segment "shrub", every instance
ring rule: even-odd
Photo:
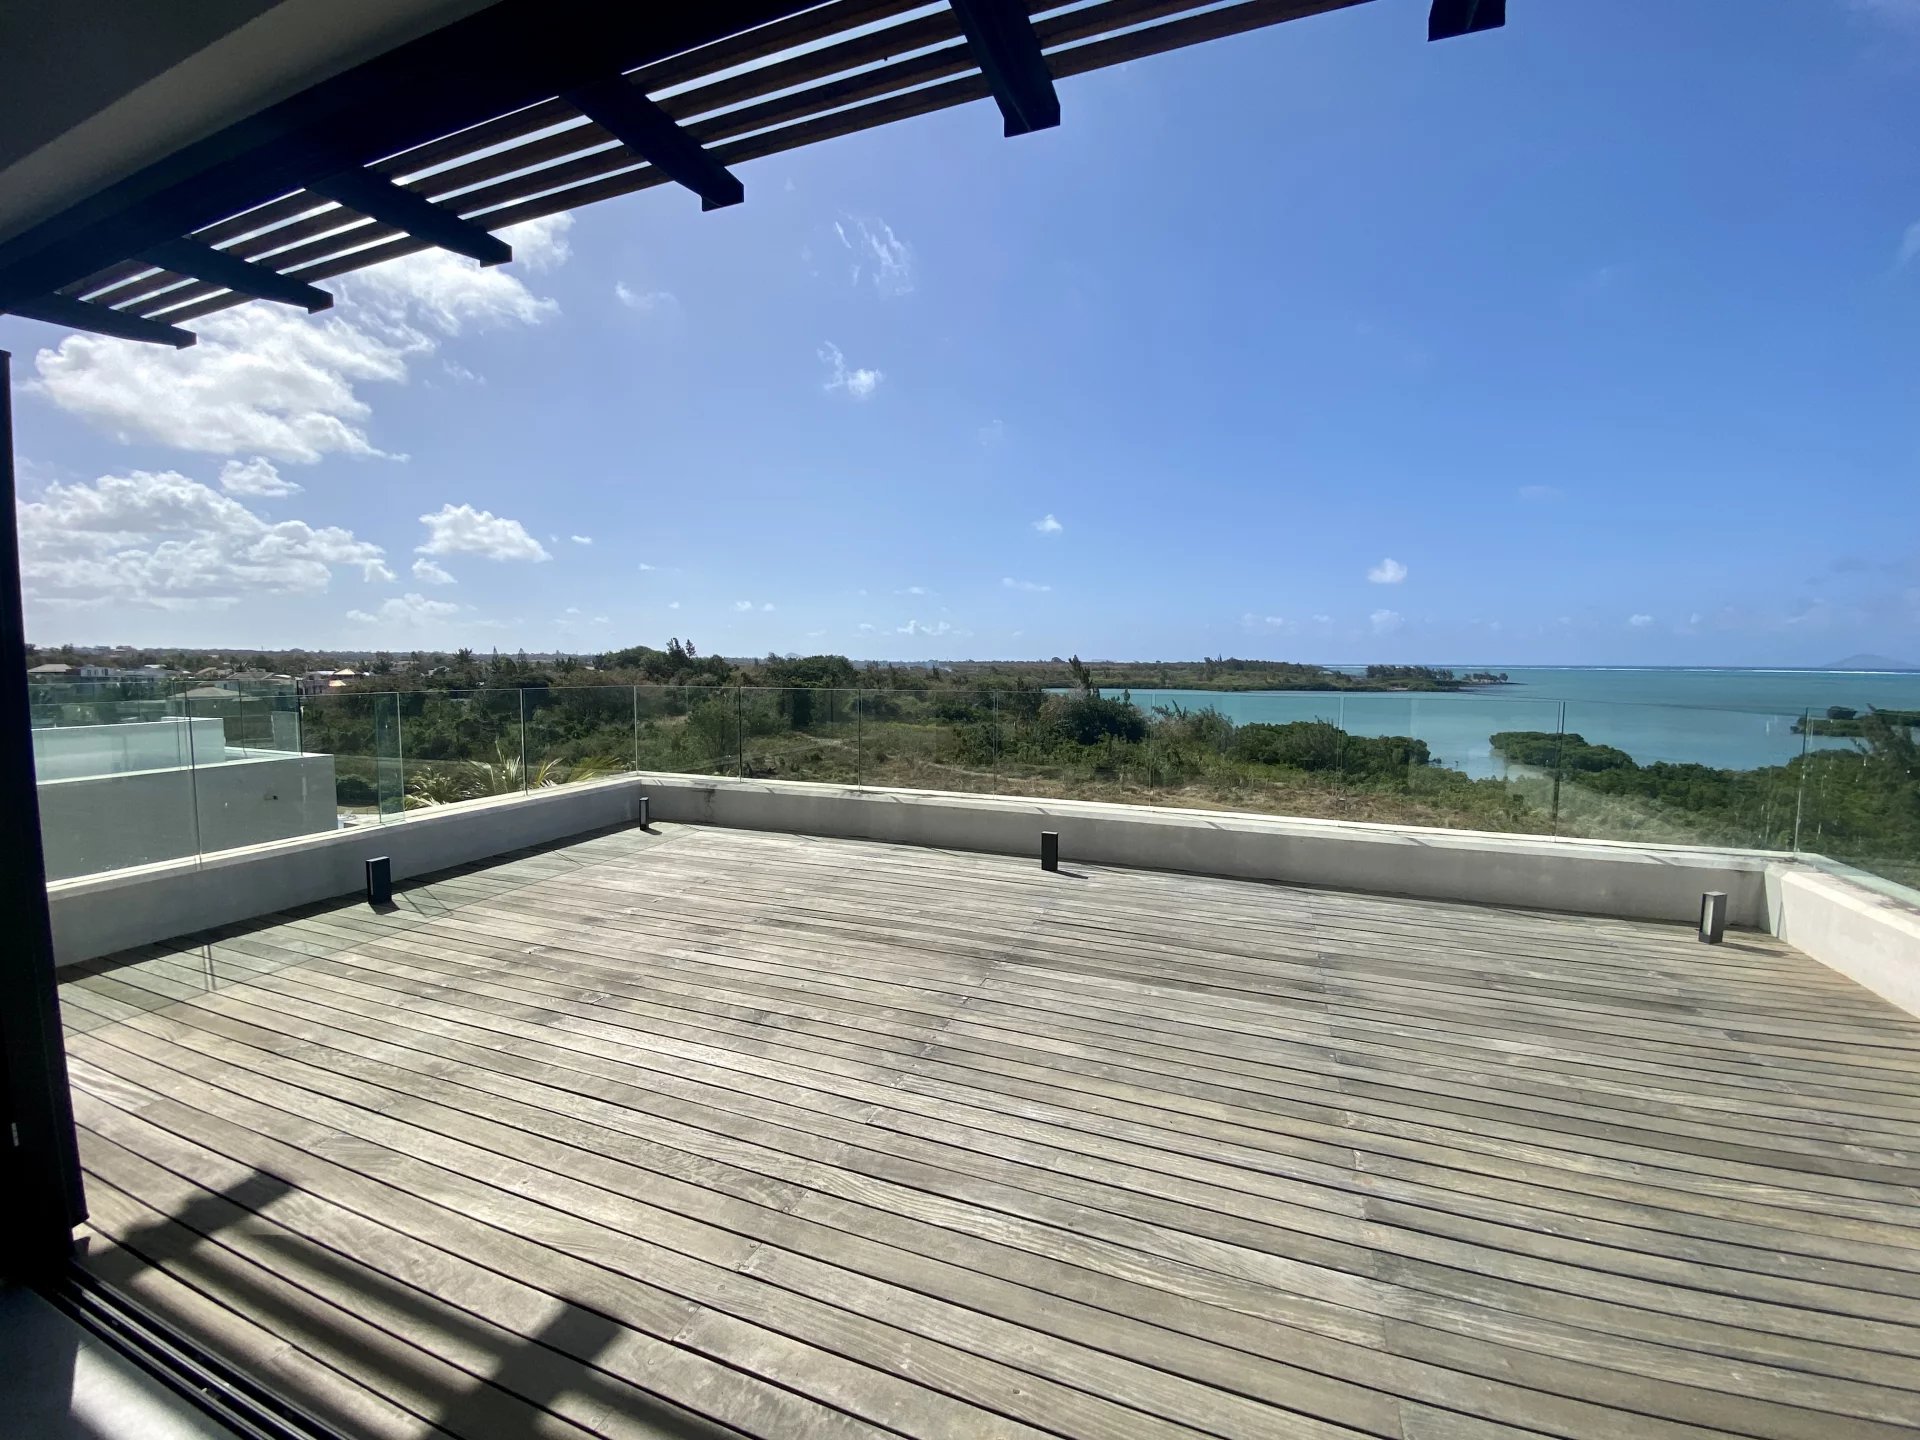
[[[341,774],[336,776],[336,801],[338,805],[350,807],[375,806],[379,801],[378,789],[372,781],[357,775]]]
[[[1051,707],[1051,726],[1059,736],[1081,745],[1094,745],[1111,738],[1127,742],[1141,742],[1147,737],[1146,717],[1129,700],[1104,698],[1097,695],[1084,695],[1057,700]]]

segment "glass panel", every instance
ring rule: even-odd
[[[1558,741],[1561,707],[1557,700],[1522,699],[1494,692],[1461,691],[1410,696],[1406,757],[1406,808],[1401,823],[1492,832],[1550,835],[1554,832],[1554,771],[1510,761],[1503,746],[1519,747],[1518,737],[1541,737],[1550,744]]]
[[[374,736],[376,784],[379,814],[383,819],[400,816],[405,808],[405,774],[401,731],[400,698],[396,693],[371,695]]]
[[[335,830],[339,824],[334,760],[330,756],[300,752],[297,700],[292,694],[244,696],[237,691],[219,693],[216,687],[201,687],[171,700],[186,718],[194,777],[193,800],[199,851],[210,853]],[[392,713],[392,696],[372,696],[378,729],[380,712]]]
[[[738,698],[732,688],[692,686],[639,686],[635,694],[638,766],[642,772],[717,775],[734,775],[738,759]]]
[[[746,776],[759,778],[854,784],[859,774],[859,724],[854,692],[817,687],[791,687],[781,689],[745,690],[742,697]]]
[[[375,735],[377,700],[392,697],[337,692],[301,698],[299,702],[299,732],[304,753],[329,758],[339,823],[349,825],[377,823],[381,812],[380,776]]]
[[[195,724],[202,730],[201,747],[209,755],[221,749],[221,723],[213,717],[197,722],[165,699],[47,694],[56,687],[46,686],[32,698],[32,725],[38,797],[48,878],[53,880],[191,856],[199,849],[193,762]]]
[[[983,686],[970,689],[875,689],[862,691],[861,763],[863,784],[976,793],[993,793],[1000,784],[995,768],[998,745],[996,714],[990,690]],[[1026,793],[1061,793],[1048,790],[1033,790]]]
[[[628,686],[532,687],[523,692],[527,705],[527,785],[529,789],[594,780],[627,773],[634,769],[634,692]]]
[[[1802,717],[1806,754],[1797,764],[1802,782],[1798,796],[1798,847],[1802,852],[1853,867],[1901,886],[1920,887],[1920,711],[1891,711]]]
[[[1791,848],[1800,795],[1800,755],[1806,743],[1796,715],[1730,709],[1572,701],[1565,705],[1564,735],[1559,745],[1559,834],[1658,843],[1718,845],[1782,850]],[[1545,743],[1505,746],[1508,760],[1530,765],[1551,760]]]
[[[527,788],[522,715],[522,690],[504,688],[447,692],[409,692],[398,697],[405,807],[413,810],[520,793]]]

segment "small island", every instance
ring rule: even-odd
[[[1829,737],[1862,738],[1879,733],[1883,728],[1902,727],[1910,730],[1920,726],[1920,710],[1885,709],[1869,706],[1864,713],[1852,707],[1832,705],[1824,715],[1794,721],[1793,733]]]
[[[1446,692],[1512,683],[1506,672],[1464,672],[1424,665],[1368,665],[1361,674],[1314,664],[1204,656],[1200,661],[1128,661],[1055,659],[1045,661],[950,662],[941,667],[949,677],[973,683],[1002,683],[1052,689],[1089,685],[1102,690],[1201,690],[1231,692],[1303,691]]]

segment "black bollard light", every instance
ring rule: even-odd
[[[391,864],[390,857],[368,858],[365,863],[366,891],[367,903],[372,906],[391,904],[392,892]]]
[[[638,827],[644,831],[648,829],[650,824],[650,801],[647,795],[643,794],[638,797]]]
[[[1710,892],[1703,892],[1699,925],[1699,938],[1703,943],[1717,944],[1723,942],[1726,926],[1728,896],[1725,892]]]
[[[1041,868],[1046,871],[1059,871],[1059,836],[1057,832],[1041,832],[1040,838],[1041,846]]]

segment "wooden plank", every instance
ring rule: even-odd
[[[1860,1193],[1846,1177],[1902,1183],[1904,1154],[1885,1156],[1867,1152],[1856,1158],[1842,1149],[1821,1154],[1815,1141],[1802,1146],[1782,1140],[1781,1147],[1809,1151],[1817,1158],[1803,1164],[1798,1154],[1791,1162],[1795,1183],[1823,1192]],[[1683,1148],[1685,1164],[1708,1173],[1737,1175],[1779,1164],[1770,1147],[1716,1142],[1709,1138]],[[1576,1119],[1567,1123],[1552,1122],[1557,1140],[1569,1135],[1598,1137],[1618,1150],[1623,1144],[1637,1153],[1674,1149],[1671,1138],[1688,1127],[1667,1125],[1658,1133]],[[1332,1103],[1350,1106],[1368,1099],[1382,1099],[1393,1114],[1396,1086],[1370,1090],[1363,1088],[1369,1077],[1362,1075],[1339,1082]],[[1529,1123],[1524,1115],[1509,1115],[1510,1109],[1468,1099],[1449,1105],[1444,1099],[1413,1108],[1424,1113],[1447,1107],[1471,1117],[1491,1114],[1495,1119],[1510,1118],[1521,1127]],[[1241,1060],[1209,1054],[1209,1063],[1256,1077],[1274,1073],[1270,1062]],[[1130,1016],[1132,1024],[1179,1033],[1177,1024]],[[969,1013],[1000,1014],[994,1003],[970,1002]],[[1192,1060],[1192,1053],[1181,1050],[1172,1057],[1185,1063]],[[1514,1125],[1492,1127],[1511,1134]],[[1401,1100],[1420,1094],[1412,1090]],[[1303,1073],[1295,1078],[1314,1079]]]
[[[1103,1398],[1111,1389],[1123,1388],[1138,1402],[1144,1373],[1124,1388],[1124,1367],[1068,1344],[1018,1353],[1037,1369],[1079,1368],[1089,1388],[1006,1364],[1008,1352],[966,1311],[942,1304],[937,1324],[914,1315],[911,1298],[901,1294],[884,1320],[841,1308],[829,1287],[816,1296],[772,1288],[737,1273],[756,1247],[744,1240],[646,1203],[446,1134],[388,1116],[418,1105],[377,1100],[378,1110],[325,1099],[315,1090],[292,1095],[275,1057],[262,1055],[245,1082],[256,1095],[281,1095],[303,1115],[382,1149],[364,1160],[390,1174],[418,1175],[424,1165],[434,1167],[427,1185],[476,1194],[461,1178],[469,1165],[499,1178],[521,1177],[486,1202],[519,1210],[535,1203],[518,1195],[539,1193],[545,1206],[565,1210],[567,1221],[527,1218],[546,1241],[568,1253],[603,1256],[616,1237],[596,1233],[605,1227],[616,1231],[620,1268],[724,1315],[763,1315],[776,1330],[814,1335],[820,1346],[874,1368],[876,1387],[887,1374],[938,1386],[971,1412],[967,1433],[1029,1435],[1033,1426],[1122,1440],[1128,1435],[1193,1437],[1208,1432]],[[930,1393],[915,1394],[914,1433],[951,1434]],[[137,1033],[163,1032],[173,1023],[146,1016],[120,1033],[127,1046],[142,1044]],[[331,1089],[352,1092],[353,1081],[308,1074]],[[225,1052],[231,1047],[202,1031],[204,1051]],[[514,1146],[521,1151],[542,1149],[533,1136],[519,1135]],[[477,1122],[453,1123],[473,1135],[487,1129]],[[886,1423],[905,1423],[896,1404]],[[1010,1418],[994,1425],[993,1411]]]
[[[1373,1197],[1382,1194],[1378,1181],[1361,1181],[1346,1170],[1353,1152],[1328,1146],[1290,1144],[1295,1135],[1322,1133],[1331,1142],[1343,1137],[1339,1127],[1302,1121],[1298,1115],[1275,1117],[1247,1107],[1185,1107],[1177,1114],[1161,1108],[1173,1098],[1161,1089],[1118,1085],[1103,1087],[1090,1080],[1093,1092],[1061,1090],[1059,1074],[1031,1067],[1032,1083],[1009,1077],[1010,1062],[997,1058],[991,1066],[944,1066],[940,1057],[949,1052],[928,1037],[886,1051],[842,1042],[828,1042],[826,1052],[879,1060],[906,1055],[916,1075],[938,1075],[976,1086],[990,1082],[1002,1092],[1045,1103],[1071,1103],[1090,1112],[1070,1123],[1085,1123],[1100,1115],[1128,1118],[1142,1114],[1159,1127],[1236,1144],[1268,1147],[1276,1153],[1308,1157],[1294,1172],[1312,1175],[1317,1184],[1358,1189]],[[678,1010],[646,1000],[624,999],[623,1008],[638,1007],[671,1019],[692,1020],[716,1035],[757,1035],[764,1015],[741,1009],[738,1023],[713,1013],[716,1003],[710,1000],[703,1010]],[[1680,1252],[1688,1260],[1751,1263],[1764,1270],[1779,1264],[1780,1234],[1767,1232],[1764,1251],[1730,1255],[1683,1247]],[[1568,1221],[1533,1214],[1530,1204],[1485,1207],[1482,1215],[1508,1224],[1537,1221],[1564,1234]],[[1864,1288],[1886,1287],[1896,1293],[1913,1294],[1911,1279],[1899,1276],[1879,1277],[1865,1271],[1849,1278]],[[805,1042],[816,1035],[873,1038],[872,1032],[825,1026],[801,1027],[795,1034]],[[1617,1230],[1602,1230],[1608,1244],[1635,1238],[1655,1253],[1663,1253],[1657,1239],[1638,1232],[1626,1237]],[[1448,1197],[1412,1189],[1401,1196],[1419,1203],[1448,1205]],[[445,963],[445,951],[434,960],[413,956],[412,974],[432,974],[419,967]],[[520,980],[516,983],[566,999],[568,994],[533,981]],[[1634,1212],[1630,1220],[1643,1227],[1651,1223],[1644,1208]],[[1808,1270],[1831,1278],[1830,1265],[1820,1264]],[[1202,1118],[1224,1113],[1227,1118],[1212,1126]],[[599,982],[615,993],[625,991],[624,986]],[[1908,1263],[1920,1262],[1920,1253],[1903,1256]],[[1105,1094],[1125,1103],[1102,1104]],[[464,977],[458,969],[445,972],[457,980]],[[1157,1077],[1143,1076],[1142,1081],[1158,1086]],[[1314,1155],[1333,1164],[1312,1165]],[[972,1060],[969,1052],[953,1051],[961,1059]],[[981,1099],[991,1103],[995,1097],[982,1090]]]
[[[1744,1395],[1765,1387],[1766,1377],[1749,1364],[1727,1369],[1722,1377],[1722,1385]],[[1803,1372],[1781,1372],[1779,1378],[1782,1392],[1791,1398],[1788,1402],[1797,1405],[1808,1403],[1809,1379]],[[624,1126],[629,1113],[605,1102],[591,1099],[584,1102],[598,1114],[598,1124]],[[1636,1371],[1651,1369],[1658,1371],[1662,1366],[1661,1352],[1657,1349],[1641,1352],[1635,1358]],[[423,1084],[435,1091],[453,1090],[457,1095],[459,1087],[449,1087],[439,1082],[414,1079],[406,1082],[405,1087],[411,1094]],[[1590,1350],[1595,1343],[1590,1335],[1583,1339],[1573,1337],[1572,1344]],[[636,1154],[628,1147],[623,1145],[617,1148],[623,1159],[633,1160]],[[1596,1388],[1592,1380],[1582,1378],[1579,1393],[1589,1392]],[[1511,1360],[1500,1362],[1497,1369],[1482,1372],[1504,1374],[1511,1364]],[[857,1233],[871,1233],[873,1222],[870,1218],[863,1221]],[[701,1178],[703,1184],[714,1185],[715,1179],[711,1172]],[[1909,1409],[1919,1401],[1911,1399],[1905,1402],[1892,1402],[1896,1406],[1903,1404]],[[282,1023],[299,1027],[299,1022],[283,1017]],[[1906,1409],[1892,1409],[1889,1413],[1906,1414]],[[1007,1267],[997,1265],[992,1273],[998,1273]],[[305,1028],[296,1028],[294,1033],[307,1034]],[[601,1086],[601,1094],[609,1094],[607,1087]],[[397,1048],[382,1046],[382,1051],[391,1051]],[[669,1161],[667,1167],[670,1171],[676,1167]],[[544,1108],[555,1108],[549,1100]],[[788,1209],[791,1214],[795,1208],[789,1205]],[[1559,1354],[1558,1350],[1553,1350],[1549,1354]],[[1024,1269],[1031,1270],[1031,1262]],[[1490,1363],[1482,1359],[1481,1364]],[[453,1103],[462,1103],[456,1099]],[[1834,1408],[1846,1408],[1842,1405]]]
[[[1324,1433],[1414,1436],[1889,1436],[1919,1427],[1920,1299],[1920,1026],[1764,936],[1706,953],[1680,928],[1099,869],[1070,887],[1006,858],[668,826],[645,839],[624,831],[450,873],[404,890],[392,914],[326,904],[97,968],[71,980],[76,1080],[106,1186],[176,1209],[271,1158],[296,1198],[207,1238],[227,1265],[276,1271],[266,1236],[353,1255],[376,1302],[401,1285],[525,1335],[560,1271],[622,1310],[617,1364],[554,1355],[647,1390],[647,1355],[728,1368],[753,1434],[761,1384],[848,1422],[924,1434],[961,1414],[1061,1434]],[[723,1390],[680,1370],[681,1399],[712,1419]],[[466,1372],[457,1327],[434,1356]],[[345,1272],[317,1300],[338,1307],[353,1293]]]
[[[1747,1402],[1741,1401],[1711,1400],[1695,1395],[1693,1391],[1679,1392],[1678,1400],[1670,1399],[1666,1403],[1683,1407],[1690,1403],[1695,1407],[1710,1406],[1714,1412],[1726,1416]],[[1828,1423],[1822,1417],[1808,1416],[1802,1426],[1797,1428],[1790,1424],[1784,1429],[1780,1428],[1781,1417],[1762,1406],[1758,1408],[1764,1415],[1770,1415],[1774,1423],[1772,1428],[1763,1427],[1758,1433],[1802,1434],[1810,1435],[1816,1432],[1811,1427]],[[1804,1375],[1784,1377],[1795,1386],[1795,1393],[1803,1397],[1810,1393],[1819,1393],[1822,1382],[1811,1381]],[[1370,1358],[1361,1355],[1359,1362],[1377,1376],[1383,1362],[1377,1357]],[[1596,1380],[1588,1378],[1584,1383],[1589,1390],[1604,1389],[1607,1383],[1606,1376]],[[1920,1402],[1920,1397],[1909,1397],[1908,1401],[1894,1403],[1906,1405],[1907,1409]],[[1163,1343],[1153,1353],[1160,1355],[1163,1363],[1167,1346]],[[1300,1346],[1297,1340],[1287,1346],[1289,1352],[1298,1353]],[[1536,1400],[1532,1402],[1536,1414],[1543,1402]],[[1239,1383],[1242,1387],[1251,1382],[1243,1375]],[[1641,1385],[1643,1406],[1648,1387]],[[1600,1417],[1590,1415],[1585,1423],[1591,1424]],[[714,1208],[710,1203],[706,1208],[708,1214],[713,1214]],[[1626,1383],[1615,1377],[1613,1383],[1617,1385]],[[1575,1365],[1574,1369],[1586,1374],[1582,1368]],[[1241,1364],[1244,1369],[1248,1362],[1243,1358]],[[757,1251],[755,1255],[763,1255],[769,1252]],[[1557,1367],[1564,1371],[1567,1367],[1562,1364]],[[1659,1387],[1655,1385],[1653,1389],[1657,1392]],[[1898,1413],[1907,1413],[1904,1409]],[[1747,1383],[1753,1383],[1750,1378]]]
[[[1301,1238],[1287,1232],[1263,1231],[1257,1226],[1251,1228],[1221,1221],[1216,1215],[1188,1210],[1169,1211],[1174,1223],[1184,1230],[1219,1234],[1224,1238],[1230,1235],[1245,1234],[1239,1243],[1252,1245],[1261,1249],[1300,1253]],[[1372,1268],[1377,1268],[1377,1261],[1367,1261],[1368,1252],[1350,1248],[1330,1247],[1323,1244],[1318,1247],[1324,1258],[1321,1263],[1331,1262],[1351,1269],[1358,1268],[1361,1273],[1371,1273]],[[1730,1353],[1755,1355],[1754,1345],[1773,1348],[1765,1353],[1779,1353],[1781,1342],[1774,1336],[1750,1336],[1734,1344]],[[1544,1300],[1550,1310],[1556,1305],[1565,1308],[1567,1302],[1555,1301],[1529,1291],[1520,1292],[1522,1307],[1538,1310]],[[1787,1350],[1804,1355],[1811,1353],[1812,1359],[1802,1361],[1816,1366],[1833,1363],[1830,1359],[1824,1363],[1819,1357],[1820,1349],[1816,1347],[1809,1353],[1801,1346],[1787,1345]],[[1150,1214],[1159,1207],[1137,1194],[1129,1201],[1130,1208]],[[1000,1168],[974,1155],[970,1155],[962,1162],[975,1170]],[[1483,1257],[1474,1272],[1476,1279],[1473,1283],[1479,1284],[1479,1268],[1498,1269],[1498,1265],[1489,1265],[1488,1261],[1498,1257]],[[1590,1288],[1604,1290],[1603,1277],[1584,1277],[1584,1283]],[[1636,1322],[1641,1328],[1651,1324],[1656,1330],[1666,1328],[1665,1323],[1644,1318]],[[955,1163],[944,1156],[936,1145],[932,1158],[949,1167]],[[1688,1308],[1695,1313],[1707,1308],[1698,1297]],[[332,1085],[336,1082],[330,1073],[318,1078],[317,1083]],[[657,1087],[670,1083],[654,1077],[649,1083]],[[1680,1326],[1681,1334],[1694,1330],[1694,1323]],[[1785,1328],[1790,1331],[1797,1325],[1803,1327],[1807,1323],[1803,1319]],[[1314,1252],[1314,1245],[1308,1244],[1305,1254],[1310,1258]],[[1826,1333],[1833,1333],[1837,1327],[1829,1323],[1824,1328]],[[1572,1307],[1576,1310],[1588,1308],[1584,1302]],[[1243,1268],[1246,1262],[1243,1258],[1234,1268]],[[726,1116],[726,1123],[737,1123],[732,1116]],[[1613,1309],[1607,1313],[1617,1316],[1623,1312]],[[1083,1217],[1075,1222],[1083,1225],[1089,1222]],[[1881,1367],[1874,1364],[1867,1373],[1871,1373]],[[1629,1333],[1640,1333],[1633,1326],[1629,1326]],[[1444,1273],[1436,1269],[1432,1274],[1438,1277]],[[1031,1176],[1024,1173],[1028,1183],[1032,1183]],[[851,1157],[842,1157],[847,1163],[851,1163]],[[1113,1204],[1109,1198],[1106,1203]]]

